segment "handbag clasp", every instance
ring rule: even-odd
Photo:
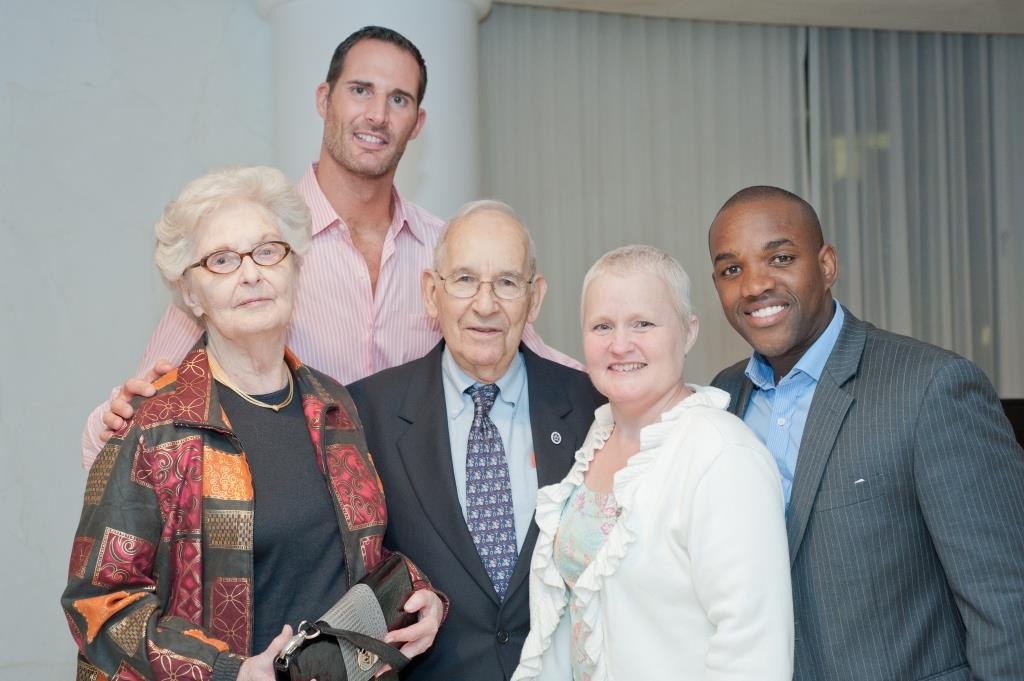
[[[290,658],[303,644],[306,640],[315,638],[321,634],[320,630],[314,625],[310,625],[307,621],[303,620],[299,625],[297,631],[289,640],[282,649],[275,659],[275,668],[282,671],[287,670],[290,662]]]

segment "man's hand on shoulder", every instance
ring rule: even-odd
[[[133,398],[137,396],[149,397],[155,394],[156,389],[153,382],[175,368],[167,359],[161,359],[141,378],[129,378],[121,387],[118,393],[110,402],[107,410],[103,412],[102,419],[105,429],[99,436],[103,442],[107,442],[114,433],[124,427],[134,414],[130,403]]]

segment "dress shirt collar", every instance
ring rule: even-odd
[[[824,331],[789,372],[779,383],[801,372],[817,382],[834,347],[842,328],[845,316],[842,307],[837,301],[833,300],[834,312],[832,319]],[[767,359],[755,351],[751,356],[744,373],[759,390],[770,390],[775,388],[774,371]]]
[[[312,232],[314,236],[337,222],[343,228],[347,230],[347,226],[328,201],[319,184],[315,174],[318,164],[313,162],[299,182],[302,189],[301,193],[305,196],[311,210],[312,224]],[[389,230],[397,236],[398,232],[405,228],[415,238],[423,244],[424,235],[420,226],[408,221],[405,203],[394,186],[392,186],[392,201],[393,211],[392,220]]]
[[[446,346],[442,352],[442,377],[449,419],[456,419],[463,410],[472,404],[472,398],[465,394],[466,390],[479,383],[461,369]],[[498,398],[514,408],[519,400],[526,383],[525,363],[521,351],[515,355],[505,374],[495,382],[499,389]]]

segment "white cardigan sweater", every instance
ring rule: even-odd
[[[553,545],[563,507],[614,427],[609,405],[602,406],[572,469],[563,481],[539,490],[536,516],[539,533],[530,568],[530,630],[513,680],[564,681],[571,679],[568,600],[573,593],[581,601],[583,617],[592,632],[585,645],[596,666],[593,681],[647,679],[781,681],[791,680],[794,629],[784,505],[778,471],[767,450],[741,420],[726,411],[730,396],[717,388],[689,386],[695,392],[641,431],[640,449],[614,477],[613,491],[621,513],[606,541],[569,593],[555,563]]]

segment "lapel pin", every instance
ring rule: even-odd
[[[558,445],[562,442],[562,438],[561,434],[557,431],[553,431],[550,436],[551,442],[556,445]]]

